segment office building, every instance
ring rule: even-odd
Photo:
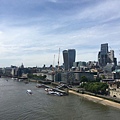
[[[117,63],[117,60],[114,56],[114,50],[112,50],[108,51],[108,43],[104,43],[106,44],[101,44],[101,51],[99,51],[98,56],[98,63],[100,67],[104,67],[108,64],[106,63],[113,63],[116,67]]]
[[[64,68],[64,70],[70,70],[72,68],[73,64],[73,62],[75,62],[76,53],[75,49],[67,49],[69,50],[64,50],[63,52],[63,56],[64,64],[63,62]]]

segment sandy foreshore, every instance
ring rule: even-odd
[[[69,93],[71,93],[85,98],[91,101],[105,105],[111,106],[116,108],[120,109],[120,104],[112,101],[101,98],[98,97],[85,94],[78,93],[74,91],[70,90],[69,89]]]

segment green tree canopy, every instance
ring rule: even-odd
[[[81,82],[88,82],[88,78],[86,76],[82,76],[81,78]]]
[[[83,88],[87,91],[97,94],[107,94],[106,90],[108,87],[109,86],[105,83],[97,82],[89,82],[87,83],[82,85]]]

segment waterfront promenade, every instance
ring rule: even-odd
[[[81,97],[85,97],[84,98],[97,103],[110,106],[120,109],[120,103],[115,102],[102,98],[94,96],[91,95],[78,93],[72,90],[69,90],[69,94],[70,93],[77,95]]]

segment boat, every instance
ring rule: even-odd
[[[50,95],[63,96],[63,94],[59,92],[53,91],[48,91],[47,94]]]
[[[63,93],[57,92],[56,91],[56,95],[61,96],[63,96]]]
[[[36,87],[39,88],[44,88],[46,86],[43,84],[37,84]]]
[[[52,91],[54,89],[50,88],[45,88],[45,91],[49,92],[47,91]]]
[[[29,94],[33,94],[31,90],[27,90],[28,95]]]

